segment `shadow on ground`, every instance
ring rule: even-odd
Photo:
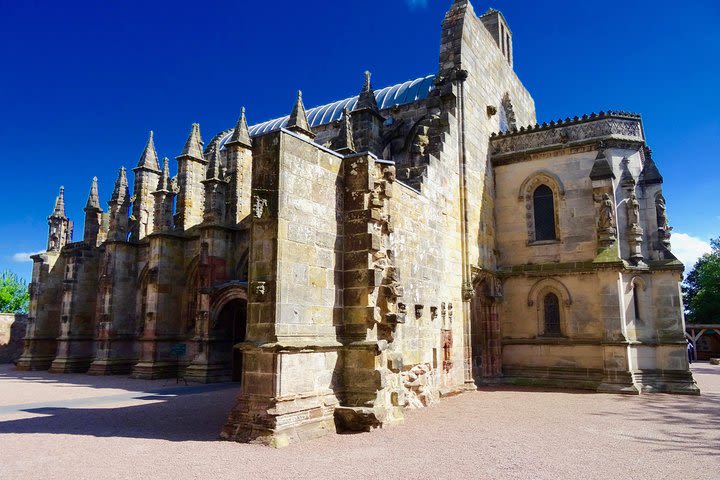
[[[120,437],[158,439],[173,441],[216,441],[237,394],[237,388],[225,388],[192,393],[186,391],[178,396],[170,396],[167,389],[158,394],[138,396],[137,400],[153,400],[153,403],[127,407],[109,408],[57,408],[49,407],[24,409],[20,411],[44,415],[43,416],[16,420],[0,421],[0,434],[31,434],[35,433],[85,435],[100,437]]]
[[[11,364],[0,365],[0,387],[5,380],[16,381],[21,381],[25,383],[54,384],[64,387],[108,388],[115,388],[134,391],[145,391],[149,388],[158,388],[175,385],[177,383],[175,378],[159,380],[134,379],[126,375],[117,375],[97,376],[82,374],[51,373],[47,371],[18,371]]]
[[[611,416],[620,416],[631,425],[636,425],[636,430],[640,432],[650,430],[643,428],[643,424],[661,422],[669,427],[660,429],[660,435],[624,434],[627,438],[654,446],[657,452],[688,452],[696,455],[717,456],[720,449],[720,391],[705,389],[700,384],[702,391],[701,396],[694,396],[659,394],[643,395],[630,402],[625,397],[619,396],[613,400],[618,407],[610,411],[599,412],[594,415]],[[717,376],[720,372],[718,368],[704,364],[696,364],[692,367],[694,374]]]

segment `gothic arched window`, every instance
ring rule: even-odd
[[[553,192],[548,186],[543,184],[537,187],[533,194],[534,225],[535,227],[535,241],[556,240],[555,209]]]
[[[560,305],[558,296],[554,293],[547,293],[543,300],[544,332],[544,336],[561,336],[560,319]]]

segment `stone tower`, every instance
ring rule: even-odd
[[[153,139],[153,132],[151,131],[148,141],[139,161],[137,166],[133,170],[135,176],[133,194],[131,232],[130,237],[131,241],[136,241],[144,239],[148,234],[152,233],[154,222],[154,201],[152,193],[156,188],[160,177],[160,169]]]
[[[371,72],[365,71],[365,80],[356,105],[351,114],[353,138],[357,151],[368,151],[379,157],[383,157],[382,130],[384,119],[380,112],[371,82]]]
[[[178,167],[178,186],[179,190],[177,199],[176,228],[180,230],[186,230],[201,223],[203,219],[204,188],[201,182],[204,178],[207,162],[203,155],[203,144],[200,134],[199,124],[193,124],[192,129],[181,154],[177,157]]]
[[[91,188],[86,205],[84,209],[85,215],[85,219],[83,240],[91,246],[97,246],[99,241],[100,231],[102,224],[102,215],[103,211],[100,205],[98,190],[98,182],[97,177],[93,177]]]
[[[65,213],[64,192],[64,187],[60,187],[59,195],[56,199],[53,211],[48,218],[49,231],[48,235],[47,250],[51,252],[59,252],[68,243],[72,242],[72,237],[73,223],[68,218]]]

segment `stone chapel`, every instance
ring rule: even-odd
[[[574,388],[613,393],[662,392],[700,394],[688,367],[680,286],[683,266],[670,251],[670,234],[662,178],[646,140],[640,115],[612,110],[537,124],[533,99],[514,72],[513,35],[503,14],[491,9],[479,16],[467,0],[455,0],[443,20],[438,72],[376,91],[367,72],[359,95],[306,110],[300,93],[289,116],[248,127],[243,109],[237,124],[204,143],[195,123],[171,173],[171,161],[157,157],[152,133],[131,178],[122,167],[105,210],[94,179],[86,205],[82,241],[73,241],[73,225],[65,210],[62,187],[49,220],[47,251],[33,257],[30,314],[19,369],[157,378],[181,375],[193,382],[238,381],[238,398],[222,431],[222,438],[279,446],[335,431],[363,431],[402,422],[405,409],[426,406],[447,395],[494,383]]]

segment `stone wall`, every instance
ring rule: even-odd
[[[23,338],[26,332],[27,316],[25,315],[8,314],[2,313],[0,316],[0,364],[7,363],[14,363],[20,356],[23,349]]]
[[[664,391],[698,393],[690,375],[684,350],[682,303],[679,288],[680,264],[669,251],[669,231],[661,191],[662,180],[645,145],[640,117],[622,112],[604,113],[533,126],[492,137],[491,144],[497,189],[495,211],[498,232],[499,268],[504,281],[504,300],[501,306],[505,373],[510,381],[560,386],[574,386],[615,392]],[[538,186],[547,185],[553,194],[556,239],[536,240],[533,193]],[[555,293],[560,301],[560,332],[544,333],[543,297],[548,293]]]

